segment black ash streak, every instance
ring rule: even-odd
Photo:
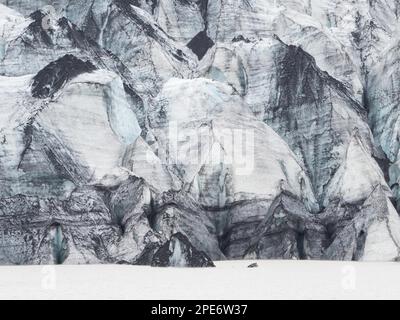
[[[32,89],[32,96],[36,98],[47,98],[51,97],[63,87],[66,83],[80,75],[86,73],[94,72],[97,68],[89,61],[83,61],[72,55],[65,55],[65,56],[56,61],[51,63],[43,69],[33,78]]]

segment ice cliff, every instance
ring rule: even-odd
[[[356,1],[342,0],[66,0],[54,1],[0,0],[0,264],[65,264],[116,263],[183,267],[211,267],[214,260],[235,259],[313,259],[375,261],[397,261],[400,257],[400,125],[399,121],[400,81],[399,2],[395,0]]]

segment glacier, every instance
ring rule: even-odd
[[[213,267],[216,261],[267,259],[365,261],[400,261],[400,164],[399,113],[400,3],[396,0],[355,1],[347,0],[64,0],[56,1],[0,0],[0,254],[0,264],[13,265],[40,264],[118,264],[184,267]]]

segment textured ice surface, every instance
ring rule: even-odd
[[[399,116],[400,87],[399,4],[396,0],[357,1],[345,0],[217,0],[209,1],[187,0],[134,1],[110,0],[68,0],[54,1],[0,0],[0,264],[61,264],[111,263],[198,267],[212,265],[211,260],[240,259],[308,259],[394,261],[400,257],[400,201]]]

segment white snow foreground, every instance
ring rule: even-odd
[[[397,299],[400,295],[400,288],[398,284],[400,280],[399,265],[394,263],[354,263],[336,262],[258,261],[259,268],[247,268],[253,261],[231,261],[217,263],[217,268],[203,269],[132,267],[134,266],[90,266],[0,267],[0,299],[133,299],[137,300],[154,299],[185,299],[196,300],[203,299],[220,300],[243,299],[330,299]]]

